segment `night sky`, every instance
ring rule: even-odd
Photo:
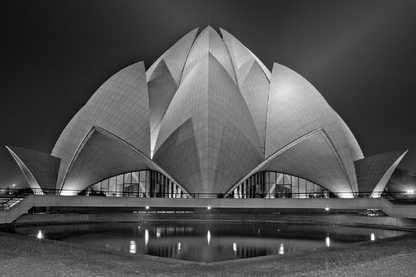
[[[24,176],[4,145],[10,145],[32,149],[50,154],[58,137],[68,122],[106,80],[121,69],[135,62],[144,61],[147,68],[174,43],[196,27],[203,29],[209,24],[216,30],[220,27],[231,33],[247,47],[271,70],[275,61],[297,72],[313,84],[350,128],[366,156],[403,149],[410,150],[399,166],[416,174],[416,1],[412,0],[300,1],[184,0],[108,1],[104,0],[52,1],[38,0],[34,1],[4,0],[0,3],[0,87],[1,91],[0,114],[0,187],[6,187],[14,183],[19,186],[27,186]]]

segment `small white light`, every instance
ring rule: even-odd
[[[326,207],[325,210],[328,211],[331,209],[328,207]]]
[[[207,209],[210,210],[211,210],[211,206],[208,206]]]
[[[135,241],[130,241],[130,250],[129,252],[133,254],[137,253],[136,252],[136,245]]]
[[[282,244],[284,243],[280,244],[280,248],[279,249],[278,254],[282,254],[280,255],[284,254],[284,244]]]
[[[147,210],[151,207],[148,206],[146,206],[145,209]]]

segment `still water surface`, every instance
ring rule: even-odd
[[[40,239],[44,238],[69,242],[90,246],[112,249],[137,254],[143,254],[185,260],[203,262],[213,262],[277,254],[283,255],[288,253],[326,247],[331,247],[348,243],[375,240],[407,234],[407,232],[330,226],[276,225],[252,224],[149,224],[127,223],[125,224],[89,224],[29,227],[13,229],[12,233],[34,236]]]

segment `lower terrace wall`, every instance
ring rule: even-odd
[[[235,223],[255,223],[278,224],[302,224],[325,225],[334,225],[356,227],[360,227],[407,230],[412,230],[416,231],[416,219],[411,219],[399,218],[384,216],[374,217],[362,215],[289,215],[245,214],[150,214],[128,213],[113,213],[87,214],[66,213],[62,214],[27,214],[23,215],[16,220],[13,225],[38,224],[88,223],[101,222],[184,222],[195,223],[202,222]]]

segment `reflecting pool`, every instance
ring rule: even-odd
[[[124,224],[91,224],[47,226],[16,228],[11,231],[13,233],[33,236],[39,239],[50,239],[76,243],[84,245],[112,249],[137,254],[143,254],[185,260],[203,262],[213,262],[277,254],[284,255],[288,253],[326,247],[331,247],[348,243],[375,240],[408,234],[407,232],[372,229],[328,226],[247,224],[149,224],[128,223]]]

